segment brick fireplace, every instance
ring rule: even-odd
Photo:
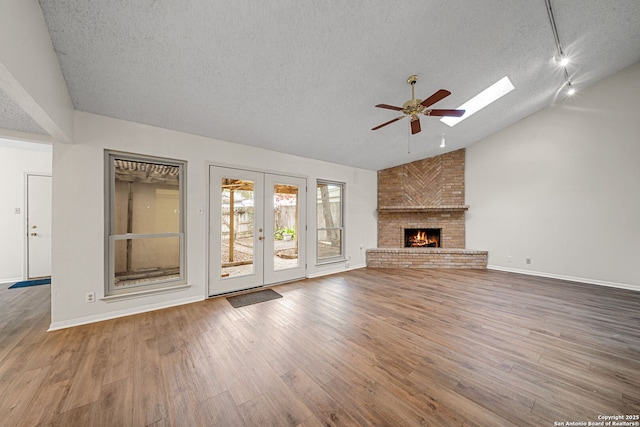
[[[488,252],[465,249],[465,213],[469,208],[464,202],[464,171],[465,151],[462,149],[442,155],[383,170],[378,172],[378,248],[367,250],[367,266],[372,267],[389,268],[394,267],[417,268],[486,268]],[[439,230],[438,245],[415,245],[406,248],[406,231],[410,229]]]

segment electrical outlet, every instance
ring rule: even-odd
[[[526,258],[526,264],[531,264],[531,258]]]
[[[91,303],[95,302],[95,292],[87,292],[86,295],[86,303]]]
[[[507,260],[510,264],[512,261],[512,256],[507,256]]]

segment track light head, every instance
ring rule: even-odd
[[[566,67],[570,62],[569,58],[567,57],[563,54],[557,54],[555,57],[555,61],[562,67]]]

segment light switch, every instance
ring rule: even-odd
[[[19,214],[21,213],[21,209],[19,207],[14,209],[14,214]]]

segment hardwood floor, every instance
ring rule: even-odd
[[[640,414],[640,292],[492,271],[364,269],[278,286],[283,298],[235,309],[223,298],[49,333],[49,286],[14,289],[0,288],[0,425],[121,426],[298,426],[346,425],[427,426],[471,425],[484,426],[552,426],[569,421],[598,422],[600,416]]]

